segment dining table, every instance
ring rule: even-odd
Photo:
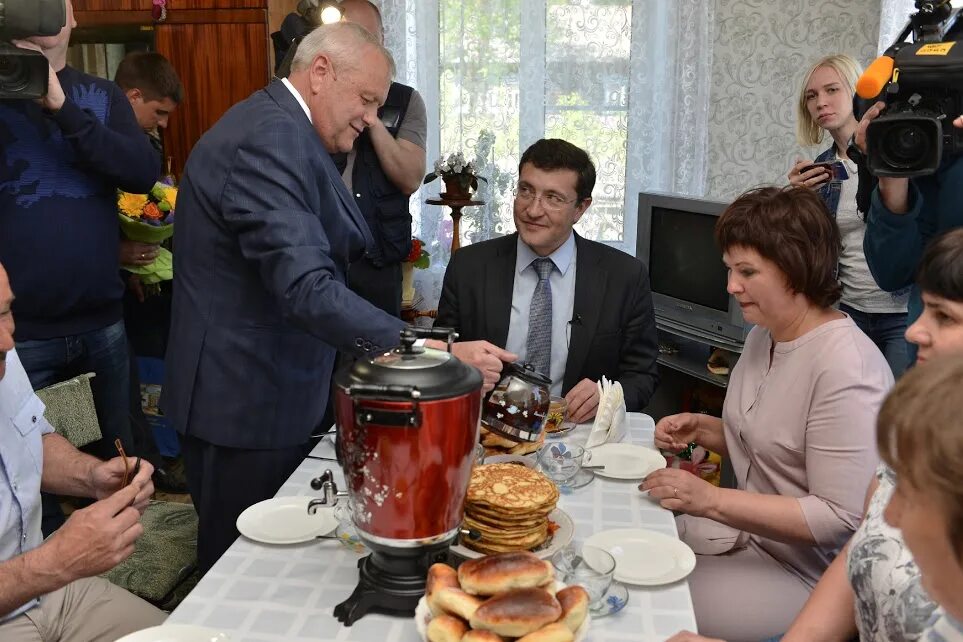
[[[283,545],[265,544],[240,536],[168,618],[167,623],[203,626],[223,633],[231,642],[421,642],[414,619],[370,613],[350,626],[344,626],[333,616],[334,607],[349,596],[357,584],[359,555],[335,539],[319,539],[303,543]],[[582,542],[595,533],[611,529],[646,529],[678,538],[673,514],[638,491],[639,480],[614,480],[597,476],[590,484],[573,490],[563,489],[558,504],[575,523],[575,541]],[[592,621],[584,642],[661,642],[682,629],[697,630],[688,583],[684,579],[658,586],[627,585],[629,599],[621,611]],[[335,456],[331,438],[324,438],[277,492],[277,497],[301,496],[320,497],[309,483],[326,469],[331,469],[339,485],[344,481],[336,462],[316,458]],[[643,413],[628,413],[624,442],[653,447],[654,420]],[[567,442],[585,445],[592,427],[586,423],[561,436]]]

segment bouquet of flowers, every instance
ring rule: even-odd
[[[406,308],[411,307],[414,303],[416,292],[415,293],[413,270],[414,268],[425,269],[429,267],[430,263],[430,254],[425,250],[423,241],[416,237],[412,237],[411,251],[402,263],[402,306]]]
[[[124,192],[118,192],[118,216],[123,234],[128,239],[145,243],[158,244],[172,236],[177,193],[177,189],[171,182],[157,182],[148,194],[132,194]],[[173,278],[173,264],[171,252],[163,247],[159,249],[157,258],[150,264],[142,266],[124,266],[125,270],[141,276],[141,281],[146,285],[154,284]]]
[[[455,198],[468,198],[471,190],[477,190],[479,179],[488,182],[484,177],[477,175],[475,164],[471,161],[466,161],[462,152],[455,152],[437,160],[434,165],[434,171],[427,174],[423,182],[425,184],[429,183],[440,177],[445,183],[447,192],[442,194],[442,197]]]

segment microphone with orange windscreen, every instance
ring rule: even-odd
[[[893,57],[884,55],[877,58],[864,72],[857,81],[855,89],[858,96],[864,99],[870,100],[876,98],[883,90],[892,78],[895,62]]]

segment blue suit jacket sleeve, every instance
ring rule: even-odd
[[[319,174],[307,159],[318,150],[309,145],[293,122],[278,118],[271,125],[248,137],[237,150],[231,172],[223,188],[223,220],[233,231],[245,259],[255,264],[265,288],[275,297],[285,317],[295,324],[340,350],[354,354],[396,345],[404,322],[383,312],[354,293],[336,276],[338,272],[332,260],[332,250],[325,226],[346,224],[345,201],[339,197],[335,181],[341,180],[333,171]],[[321,193],[321,212],[312,211],[304,195],[316,191]],[[320,185],[310,185],[308,181],[318,181]]]

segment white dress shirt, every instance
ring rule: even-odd
[[[304,99],[287,78],[282,78],[281,81],[285,86],[294,96],[302,108],[310,122],[311,120],[311,115],[310,110]]]
[[[552,343],[550,367],[550,376],[552,381],[551,395],[561,396],[567,358],[571,324],[573,317],[577,250],[573,233],[554,253],[546,257],[551,259],[555,266],[549,277],[552,295]],[[527,361],[527,342],[531,301],[538,282],[538,276],[531,264],[540,257],[518,237],[517,241],[517,252],[509,329],[505,349],[518,355],[521,362]]]
[[[0,381],[0,561],[6,561],[34,549],[42,543],[40,490],[43,460],[42,436],[54,431],[44,417],[45,406],[34,393],[15,349],[6,353],[6,373]],[[34,598],[8,614],[0,613],[0,623],[21,614],[40,603]]]

